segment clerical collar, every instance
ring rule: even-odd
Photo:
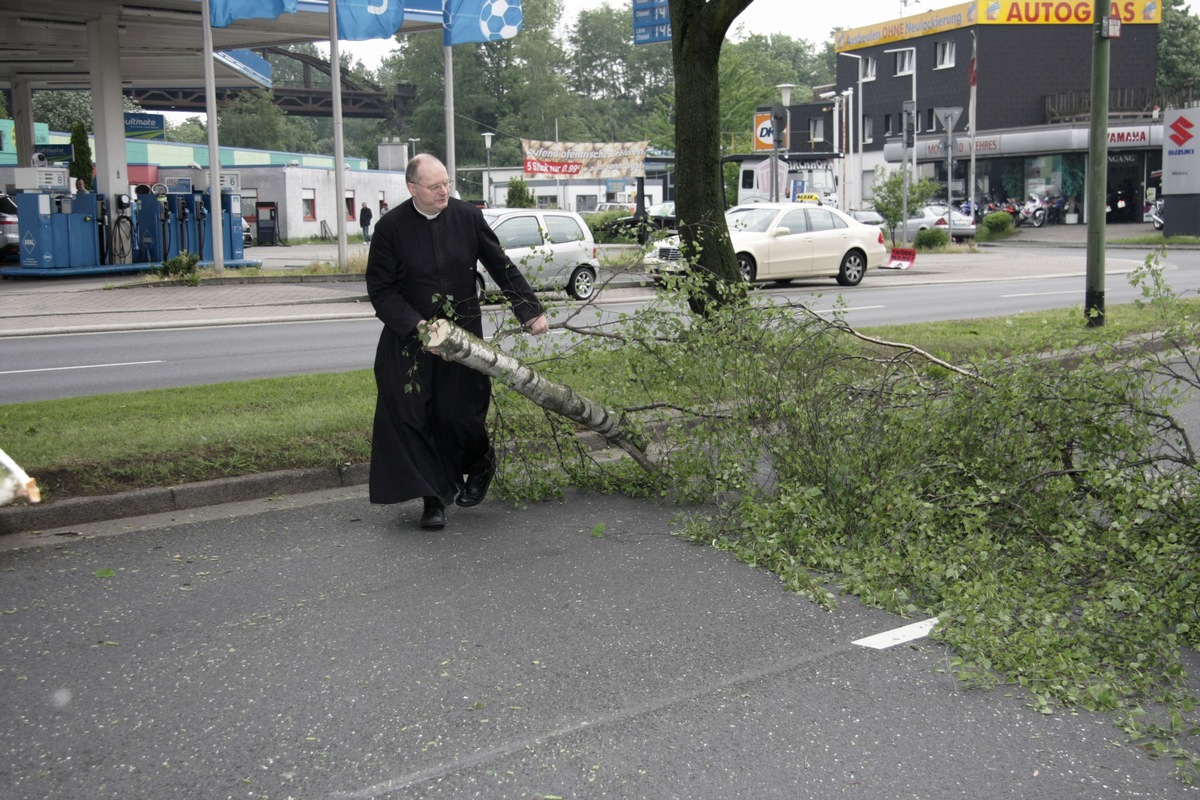
[[[421,211],[417,209],[420,214],[426,218],[431,221],[435,219],[440,215],[440,211],[433,214],[429,214]]]

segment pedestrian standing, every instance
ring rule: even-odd
[[[363,239],[365,243],[370,243],[370,228],[373,216],[371,211],[366,201],[362,201],[359,217],[359,224],[362,230]]]
[[[378,318],[384,323],[373,364],[378,394],[373,426],[369,490],[371,503],[391,504],[421,497],[424,503],[420,526],[429,530],[445,527],[445,505],[452,501],[465,508],[482,502],[496,469],[496,456],[485,426],[491,391],[490,378],[463,365],[446,361],[422,346],[421,336],[427,321],[444,317],[481,338],[483,330],[476,280],[476,262],[484,265],[529,333],[541,335],[550,329],[543,308],[524,277],[509,259],[478,208],[451,196],[447,169],[435,156],[421,153],[409,162],[405,176],[411,197],[381,219],[370,248],[366,272],[367,289]]]

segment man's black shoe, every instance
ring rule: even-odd
[[[424,497],[424,510],[420,522],[421,529],[439,530],[445,527],[445,509],[444,504],[440,498],[436,497]]]
[[[456,504],[461,507],[471,507],[480,503],[485,497],[495,472],[494,455],[488,462],[487,466],[481,471],[468,476],[465,486],[456,499]]]

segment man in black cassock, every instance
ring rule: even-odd
[[[495,456],[486,432],[486,417],[490,399],[490,379],[463,365],[446,361],[421,347],[420,332],[428,319],[446,318],[481,338],[482,322],[475,275],[476,260],[483,264],[511,304],[515,315],[532,334],[545,334],[549,328],[544,311],[525,278],[510,261],[477,207],[451,197],[448,173],[439,159],[425,153],[410,160],[405,177],[412,197],[380,218],[372,236],[366,273],[367,289],[378,318],[384,323],[374,363],[377,392],[369,483],[370,502],[388,504],[423,497],[422,528],[437,529],[444,527],[446,502],[470,507],[482,501],[495,470]]]

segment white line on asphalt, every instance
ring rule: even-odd
[[[909,625],[857,640],[853,644],[874,649],[885,649],[900,644],[927,636],[937,623],[939,618],[933,618]]]
[[[844,307],[833,309],[823,310],[809,309],[813,313],[823,315],[843,312],[847,312],[867,310],[873,310],[885,308],[887,306],[881,305],[872,305],[874,306]]]
[[[161,360],[154,360],[153,361],[125,362],[103,364],[85,365],[32,369],[5,371],[0,372],[0,375],[8,375],[60,371],[87,369],[145,365],[161,363],[166,363]]]
[[[1001,295],[1002,298],[1038,297],[1056,295],[1077,294],[1079,290],[1066,290],[1068,291],[1045,292],[1025,293]]]

